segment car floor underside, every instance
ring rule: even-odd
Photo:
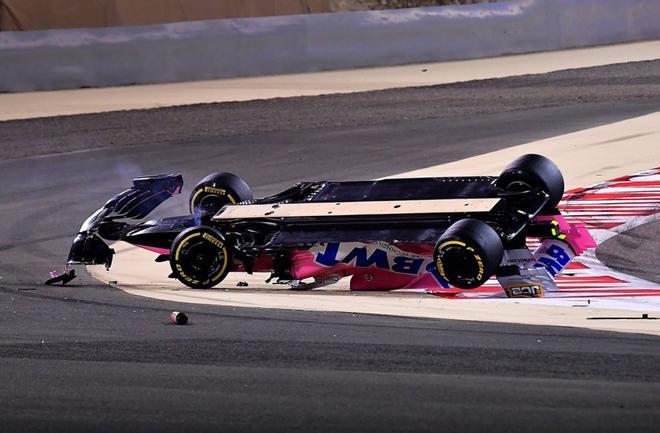
[[[319,242],[358,242],[381,241],[400,243],[435,243],[441,234],[454,222],[467,217],[477,218],[487,222],[502,232],[504,238],[513,240],[539,211],[545,203],[545,194],[533,191],[522,194],[505,196],[493,186],[494,177],[448,177],[444,178],[396,179],[355,182],[321,182],[300,184],[280,194],[250,203],[227,206],[212,219],[212,224],[223,232],[235,232],[265,234],[262,239],[254,239],[261,247],[276,248],[303,248]],[[298,215],[290,213],[283,217],[277,215],[287,203],[307,211]],[[377,202],[381,205],[391,203],[392,211],[382,210],[382,205],[377,212],[364,211],[365,205]],[[421,201],[411,212],[401,212],[398,208],[416,200]],[[334,215],[326,209],[334,204],[339,210],[343,207],[350,210]],[[432,207],[443,201],[454,201],[451,208],[439,206],[436,213]],[[237,208],[242,208],[241,215],[233,218],[230,213]],[[487,207],[472,204],[480,201],[491,201]],[[248,215],[250,206],[258,209],[259,214]],[[351,203],[361,210],[350,214]],[[318,208],[320,213],[308,212],[309,208]],[[273,211],[261,212],[268,209],[271,204]],[[427,209],[418,210],[426,204]]]

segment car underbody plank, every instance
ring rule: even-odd
[[[478,212],[490,212],[501,199],[495,198],[480,198],[478,199],[453,199],[419,200],[368,201],[356,202],[317,202],[299,203],[265,204],[227,205],[213,217],[214,221],[239,219],[309,217],[329,217],[383,215],[403,215],[436,214]]]

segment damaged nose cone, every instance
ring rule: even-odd
[[[114,250],[108,247],[106,243],[98,236],[94,234],[89,234],[85,232],[81,232],[75,237],[71,246],[67,262],[69,265],[74,264],[103,264],[108,268],[111,266],[114,253]]]

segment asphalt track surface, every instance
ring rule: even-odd
[[[227,170],[243,175],[259,195],[275,192],[296,181],[310,179],[368,179],[447,162],[502,148],[660,110],[659,62],[571,71],[563,78],[553,74],[521,78],[534,80],[532,87],[510,79],[462,84],[467,90],[425,106],[423,115],[402,116],[412,92],[442,93],[445,87],[326,97],[203,106],[0,123],[0,138],[6,151],[0,166],[3,188],[0,192],[0,423],[0,432],[45,431],[331,431],[656,431],[660,420],[660,338],[565,328],[343,314],[185,305],[135,297],[100,284],[84,274],[69,287],[42,287],[48,271],[62,266],[70,241],[83,219],[140,174],[180,171],[188,182],[183,196],[166,203],[156,216],[185,211],[186,196],[197,179],[212,171]],[[170,310],[187,310],[192,321],[185,327],[167,323]],[[239,133],[222,133],[218,120],[230,118],[246,127]],[[83,149],[87,143],[100,149],[43,157],[36,154]],[[302,120],[322,111],[324,121],[302,127]]]

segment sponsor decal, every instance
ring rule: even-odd
[[[339,248],[348,244],[334,243],[328,243],[324,251],[316,253],[315,262],[328,267],[342,263],[356,266],[357,267],[374,267],[400,273],[417,275],[422,265],[426,259],[423,257],[415,256],[393,255],[391,249],[389,252],[372,244],[363,244],[360,246],[352,246],[347,253],[345,248]]]
[[[504,287],[508,297],[512,298],[521,297],[543,297],[544,291],[540,283],[534,283],[526,285],[515,285]]]
[[[314,262],[324,266],[331,267],[343,264],[360,268],[375,268],[413,276],[426,272],[430,272],[442,287],[449,287],[445,279],[441,277],[432,258],[403,251],[392,245],[385,242],[363,243],[342,243],[332,242],[325,244],[320,244],[311,249],[314,254]]]
[[[545,267],[549,274],[554,277],[564,269],[575,255],[573,253],[567,245],[556,241],[548,240],[544,240],[542,244],[534,254],[537,258],[537,262],[534,266],[541,267]]]
[[[521,248],[519,249],[509,249],[504,251],[504,257],[503,255],[502,265],[517,265],[524,268],[533,266],[537,260],[533,255],[531,251],[527,248]]]

